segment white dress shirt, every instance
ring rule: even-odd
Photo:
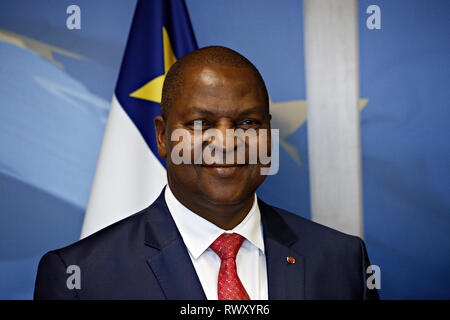
[[[218,277],[221,261],[217,254],[209,247],[222,233],[237,233],[244,237],[245,239],[236,257],[236,265],[238,275],[251,300],[268,300],[268,294],[266,260],[264,250],[263,234],[260,211],[258,205],[256,196],[252,207],[243,221],[232,230],[224,230],[191,211],[178,201],[173,194],[169,186],[166,186],[165,193],[165,201],[187,248],[191,259],[205,294],[208,300],[218,300]]]

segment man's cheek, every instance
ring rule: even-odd
[[[168,150],[171,162],[176,165],[185,164],[192,164],[194,156],[194,140],[192,134],[188,130],[182,129],[177,129],[172,132],[170,139],[170,150]]]

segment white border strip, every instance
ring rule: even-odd
[[[93,184],[81,234],[81,239],[150,205],[159,195],[167,181],[165,169],[147,145],[139,131],[123,109],[114,95],[98,161]],[[153,118],[149,124],[153,126]]]
[[[362,236],[362,201],[360,127],[358,103],[359,96],[358,39],[357,0],[303,0],[305,49],[308,137],[308,150],[309,156],[312,220],[350,234]]]

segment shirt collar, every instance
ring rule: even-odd
[[[165,187],[165,200],[172,216],[185,244],[192,256],[196,259],[223,233],[238,233],[264,253],[264,245],[262,233],[261,216],[256,195],[256,193],[252,207],[243,221],[231,230],[224,230],[198,215],[187,208],[175,198],[169,186]]]

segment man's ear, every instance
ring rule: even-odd
[[[166,158],[167,153],[166,146],[166,122],[163,118],[162,116],[156,116],[154,120],[156,136],[156,140],[159,154],[162,158]]]

